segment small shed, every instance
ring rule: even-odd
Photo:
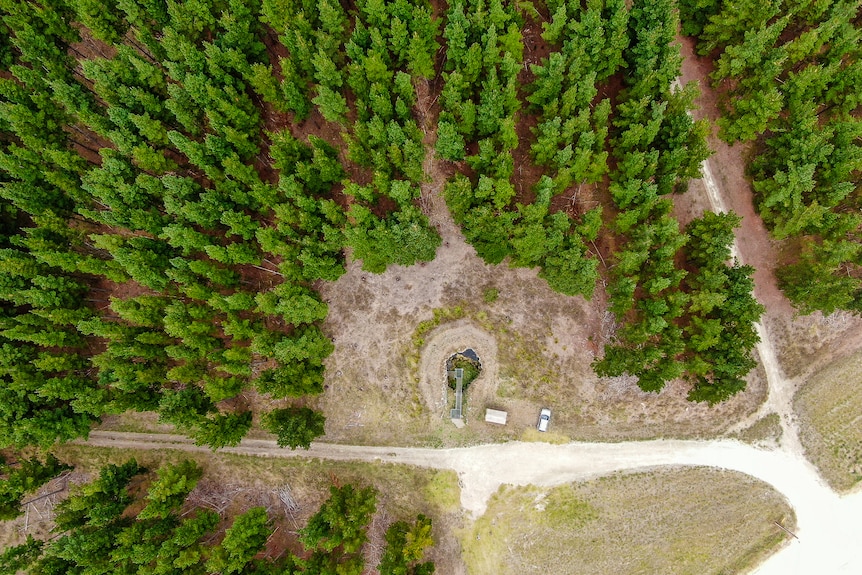
[[[485,421],[491,423],[505,425],[507,421],[507,412],[505,411],[487,408],[485,415]]]

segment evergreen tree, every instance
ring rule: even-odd
[[[262,426],[269,431],[277,436],[277,442],[280,447],[289,447],[293,449],[300,447],[308,450],[312,441],[324,433],[324,427],[325,419],[323,415],[303,406],[302,408],[290,408],[274,410],[264,415],[262,421]]]

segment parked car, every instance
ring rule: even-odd
[[[547,408],[542,408],[540,412],[539,420],[537,426],[538,431],[542,432],[546,432],[548,428],[551,416],[551,410]]]

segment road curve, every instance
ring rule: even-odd
[[[862,515],[862,493],[841,497],[832,492],[806,460],[782,450],[763,450],[732,440],[698,441],[672,440],[614,443],[573,443],[562,445],[517,442],[448,449],[381,447],[314,443],[309,451],[293,451],[280,448],[271,440],[243,440],[239,446],[221,450],[228,453],[267,457],[309,457],[323,459],[391,462],[441,469],[451,469],[458,473],[462,486],[462,506],[475,517],[483,514],[489,498],[502,484],[551,486],[595,477],[617,471],[668,465],[704,465],[739,471],[764,480],[785,495],[797,514],[799,540],[794,540],[755,571],[758,575],[789,574],[862,574],[862,554],[860,550],[860,532],[856,524]],[[105,447],[147,449],[171,449],[205,452],[208,448],[195,445],[184,436],[93,431],[85,444]]]

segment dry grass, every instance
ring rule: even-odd
[[[165,464],[192,458],[205,469],[204,476],[188,499],[197,505],[212,508],[228,518],[258,504],[266,507],[278,531],[266,552],[277,555],[287,549],[298,551],[296,531],[329,495],[329,486],[333,483],[375,487],[378,493],[377,508],[369,533],[366,565],[376,565],[384,544],[382,539],[387,525],[393,521],[414,519],[418,512],[432,518],[435,546],[429,551],[428,558],[436,562],[438,573],[455,573],[463,569],[454,532],[461,524],[460,490],[455,472],[431,470],[402,465],[323,461],[314,459],[268,459],[227,454],[189,453],[171,450],[122,450],[71,445],[55,447],[58,457],[75,465],[81,481],[108,463],[121,463],[132,457],[152,471]],[[47,536],[51,522],[33,523],[25,534],[21,520],[0,523],[0,548],[22,542],[26,535]],[[289,486],[296,505],[289,510],[279,498],[278,489]]]
[[[689,385],[674,381],[660,395],[641,392],[631,379],[605,379],[596,377],[591,368],[595,346],[589,333],[595,316],[588,302],[552,293],[532,272],[501,267],[483,270],[482,279],[470,288],[464,285],[443,307],[418,307],[405,314],[392,313],[398,302],[384,300],[385,292],[365,290],[362,285],[364,315],[354,308],[341,314],[334,303],[328,324],[337,349],[328,362],[327,390],[318,403],[327,417],[327,441],[372,444],[454,446],[515,439],[534,424],[540,407],[551,407],[555,413],[554,431],[584,441],[614,441],[663,437],[698,438],[719,435],[727,426],[755,410],[765,395],[765,381],[756,369],[750,376],[750,389],[732,400],[712,408],[685,400]],[[419,367],[434,335],[466,321],[494,339],[498,351],[497,382],[488,382],[497,392],[477,403],[466,393],[467,407],[493,407],[509,411],[509,423],[506,427],[490,426],[473,416],[464,430],[454,433],[448,420],[448,408],[431,409],[423,399]],[[500,285],[498,299],[487,303],[483,296],[488,285]],[[429,358],[441,365],[446,357]],[[483,373],[490,368],[483,357]]]
[[[37,539],[46,539],[51,536],[51,531],[54,527],[53,518],[54,506],[68,496],[68,489],[72,486],[89,480],[89,474],[77,470],[73,472],[65,472],[44,485],[33,493],[26,494],[22,501],[24,514],[12,520],[0,521],[0,553],[4,549],[24,542],[28,534]]]
[[[736,439],[758,446],[769,447],[773,447],[777,446],[782,434],[781,424],[779,415],[775,413],[771,413],[755,422],[749,427],[733,435]]]
[[[740,473],[703,468],[663,468],[647,472],[613,475],[595,480],[552,488],[504,486],[492,499],[485,515],[461,533],[465,559],[470,575],[548,575],[641,574],[650,575],[739,573],[747,570],[776,549],[788,536],[773,523],[778,522],[792,531],[796,520],[786,500],[766,484]]]
[[[834,359],[859,349],[862,342],[862,318],[855,316],[849,312],[840,311],[826,317],[819,312],[806,316],[776,315],[765,315],[766,324],[783,371],[788,378],[804,377],[830,364]]]
[[[553,431],[541,432],[534,427],[531,427],[524,430],[519,439],[525,442],[544,442],[552,444],[563,444],[568,443],[572,440],[567,436]],[[553,427],[553,419],[551,424]]]
[[[862,352],[858,352],[829,365],[811,376],[795,396],[795,410],[799,417],[800,437],[806,450],[806,455],[818,468],[833,488],[840,490],[849,490],[862,479]]]

